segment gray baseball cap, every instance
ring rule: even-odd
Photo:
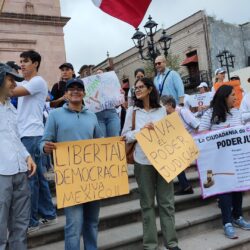
[[[3,84],[5,76],[7,75],[11,75],[14,79],[14,80],[18,82],[23,81],[23,77],[15,72],[11,67],[6,64],[2,63],[0,63],[0,87]]]

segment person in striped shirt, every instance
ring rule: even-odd
[[[199,131],[212,130],[216,130],[236,126],[242,124],[241,119],[241,113],[239,109],[234,108],[234,104],[236,100],[235,93],[233,87],[228,85],[223,85],[217,90],[211,103],[211,107],[207,110],[203,116],[199,127]],[[233,239],[238,238],[234,230],[234,226],[239,227],[246,230],[250,230],[250,223],[246,221],[242,216],[242,192],[232,192],[218,195],[219,201],[219,206],[221,209],[223,226],[224,232],[227,238]]]

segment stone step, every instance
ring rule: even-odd
[[[100,216],[99,231],[107,230],[108,229],[117,227],[131,223],[140,222],[141,220],[141,214],[140,209],[139,200],[133,200],[126,202],[109,206],[101,207]],[[63,239],[63,233],[65,222],[65,217],[62,215],[58,217],[58,223],[49,227],[40,229],[39,231],[32,234],[29,238],[29,246],[35,246],[38,244],[51,242],[59,239]],[[195,207],[199,207],[211,203],[215,199],[210,199],[202,200],[201,197],[199,188],[194,188],[194,194],[190,195],[180,196],[175,196],[175,202],[176,212],[181,211]],[[61,212],[64,210],[60,210]]]
[[[200,249],[199,247],[202,246],[202,250],[249,250],[250,248],[250,232],[237,228],[236,227],[236,232],[239,237],[238,239],[227,239],[224,235],[224,231],[220,228],[212,230],[204,231],[206,232],[196,234],[196,236],[188,237],[184,239],[180,240],[179,245],[181,249],[189,250]]]
[[[100,218],[99,229],[100,231],[112,228],[130,223],[141,221],[141,212],[140,207],[139,200],[132,200],[127,202],[101,207],[100,214]],[[63,233],[65,222],[65,217],[62,215],[63,209],[61,209],[58,218],[58,224],[45,228],[40,229],[38,232],[33,233],[30,237],[29,244],[34,247],[38,242],[40,244],[41,240],[45,242],[49,242],[54,241],[59,239],[63,239]],[[176,211],[181,211],[196,206],[196,207],[211,203],[214,199],[207,199],[203,201],[201,198],[199,187],[194,189],[194,194],[190,195],[180,196],[175,196],[175,203]]]
[[[180,244],[183,249],[187,250],[191,249],[195,250],[221,249],[228,249],[228,241],[233,244],[233,240],[225,240],[221,224],[221,216],[219,208],[217,206],[216,201],[207,205],[200,207],[195,207],[182,211],[176,212],[176,227]],[[120,224],[120,226],[106,230],[100,231],[98,243],[100,250],[127,250],[142,249],[142,226],[141,222],[136,222],[124,225]],[[40,231],[40,246],[30,244],[30,249],[39,250],[55,250],[63,249],[64,244],[62,240],[47,245],[48,239],[46,240],[47,235],[43,231],[45,228]],[[206,237],[207,232],[211,234],[210,240],[207,240],[205,245],[201,240],[197,246],[191,245],[189,249],[186,247],[189,241],[190,245],[197,237]],[[236,243],[242,245],[249,244],[250,238],[250,232],[241,231],[239,240],[245,241],[240,243]],[[244,197],[243,211],[249,211],[250,207],[250,195]],[[212,248],[217,246],[212,238],[221,235],[218,239],[222,244],[219,248]],[[46,228],[46,232],[51,231],[53,226]],[[158,230],[160,227],[159,218],[157,218],[157,222]],[[242,240],[247,237],[246,233],[248,233],[249,240],[246,241]],[[232,248],[237,246],[230,245],[231,249],[242,249],[240,248]],[[217,232],[213,237],[212,232]],[[249,217],[248,213],[247,217]]]

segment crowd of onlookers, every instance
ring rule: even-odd
[[[154,79],[146,78],[143,68],[135,69],[135,82],[131,88],[124,89],[125,101],[120,108],[114,107],[95,113],[90,112],[84,105],[85,87],[82,79],[76,77],[73,65],[69,63],[64,63],[58,67],[62,78],[49,89],[46,82],[38,73],[41,61],[41,57],[38,52],[30,50],[20,53],[20,66],[12,61],[0,65],[0,113],[1,119],[0,136],[2,145],[0,152],[1,157],[0,174],[0,249],[5,249],[8,243],[9,249],[27,250],[27,235],[43,227],[57,223],[57,215],[52,199],[48,182],[45,174],[52,165],[51,153],[56,147],[56,143],[60,142],[117,136],[121,135],[128,143],[136,141],[135,135],[143,128],[154,129],[153,123],[174,112],[178,113],[187,131],[192,135],[205,130],[210,131],[250,123],[250,93],[244,93],[240,108],[235,108],[236,97],[235,90],[232,86],[223,83],[225,76],[225,71],[222,67],[215,71],[216,82],[210,92],[209,83],[202,82],[197,88],[199,94],[209,93],[211,100],[211,104],[194,107],[190,104],[190,96],[184,94],[184,86],[180,75],[175,71],[167,67],[167,59],[163,56],[158,56],[154,62],[157,73]],[[158,248],[158,237],[156,225],[155,198],[157,199],[161,228],[165,246],[171,250],[179,250],[175,226],[174,195],[184,195],[194,193],[193,189],[186,176],[184,171],[178,175],[180,189],[174,192],[173,182],[167,183],[151,164],[137,142],[134,153],[134,173],[138,186],[142,216],[143,230],[143,245],[144,249],[154,250]],[[65,208],[64,212],[66,216],[65,235],[65,250],[80,250],[80,240],[83,235],[85,250],[92,250],[97,249],[97,241],[100,200]],[[218,200],[221,211],[224,233],[229,238],[236,238],[234,226],[250,231],[250,223],[245,220],[242,215],[242,191],[218,195]],[[104,70],[100,70],[95,74],[102,74]],[[232,80],[240,80],[236,75]]]

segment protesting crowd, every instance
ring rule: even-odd
[[[144,69],[134,69],[135,82],[128,91],[121,90],[125,97],[125,103],[121,105],[124,112],[123,120],[119,115],[117,105],[94,113],[87,109],[84,100],[86,93],[86,87],[83,80],[76,76],[73,65],[69,62],[58,65],[61,75],[61,79],[48,90],[48,84],[39,73],[39,67],[42,62],[40,53],[32,50],[20,53],[20,66],[12,61],[0,64],[0,113],[1,119],[0,136],[2,145],[0,151],[1,158],[0,173],[0,249],[21,250],[27,249],[27,236],[43,227],[57,223],[57,215],[46,174],[53,166],[52,152],[57,148],[56,143],[120,136],[126,143],[136,142],[136,134],[143,129],[153,130],[155,122],[175,112],[178,114],[185,128],[192,137],[205,131],[213,131],[241,125],[250,124],[250,93],[243,93],[242,89],[235,88],[231,85],[223,84],[226,72],[222,67],[215,71],[215,81],[210,92],[210,86],[205,82],[201,82],[197,89],[200,95],[206,94],[209,101],[206,105],[193,106],[191,96],[185,94],[182,80],[178,72],[168,68],[168,62],[164,56],[158,56],[154,62],[157,73],[154,79],[146,77]],[[168,183],[159,173],[150,162],[139,144],[135,143],[134,152],[134,172],[139,192],[143,231],[143,248],[149,250],[158,250],[158,235],[156,223],[155,197],[157,199],[162,236],[166,248],[170,250],[179,250],[175,224],[175,195],[194,194],[193,188],[184,171],[177,176],[180,187],[175,193],[173,181]],[[85,250],[94,250],[98,249],[97,241],[100,205],[100,199],[89,202],[64,208],[66,223],[64,230],[65,250],[79,250],[82,236]],[[223,229],[226,237],[233,239],[238,237],[235,232],[235,226],[245,230],[250,230],[250,223],[244,219],[242,211],[243,192],[232,192],[217,195],[218,201],[218,206],[221,211]],[[236,91],[241,91],[242,101],[236,106]],[[99,70],[94,74],[99,75],[104,74],[104,70]]]

